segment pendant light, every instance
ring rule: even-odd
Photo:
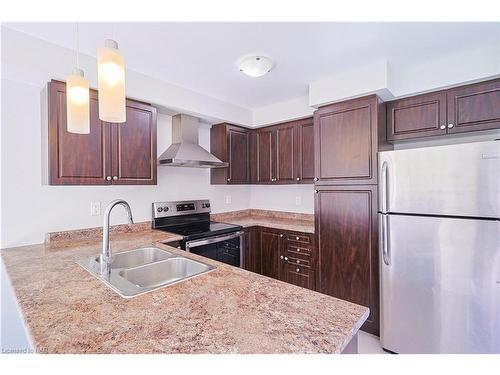
[[[72,133],[81,134],[90,134],[90,120],[89,97],[89,82],[84,76],[84,72],[79,66],[79,26],[77,22],[76,27],[76,44],[77,48],[76,55],[76,68],[73,69],[72,74],[66,77],[66,102],[67,124],[67,131]]]
[[[118,50],[118,43],[112,39],[105,39],[105,47],[97,49],[98,78],[99,119],[106,122],[119,123],[124,123],[126,120],[125,81],[125,70],[124,57]]]

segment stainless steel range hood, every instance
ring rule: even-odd
[[[166,151],[162,153],[158,159],[158,164],[166,166],[190,167],[205,168],[212,168],[227,167],[228,163],[221,161],[198,144],[198,137],[199,119],[195,117],[184,114],[179,114],[172,117],[172,145]]]

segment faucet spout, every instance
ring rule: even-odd
[[[109,226],[110,216],[111,212],[115,206],[119,205],[123,206],[126,210],[128,215],[128,220],[130,224],[133,224],[133,219],[131,210],[129,204],[125,200],[121,199],[111,201],[106,208],[104,213],[103,226],[103,243],[102,252],[100,258],[100,268],[101,276],[105,277],[109,275],[110,269],[110,264],[112,260],[111,250],[109,243]]]

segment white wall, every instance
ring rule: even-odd
[[[312,185],[278,185],[274,186],[258,185],[251,185],[250,208],[295,212],[311,214],[314,213],[314,186]]]

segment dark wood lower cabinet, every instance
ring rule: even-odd
[[[260,247],[258,243],[259,239],[258,236],[258,232],[256,227],[244,228],[244,268],[249,271],[257,273],[261,273],[261,254]]]
[[[262,228],[259,232],[259,240],[258,244],[261,254],[261,274],[265,276],[271,277],[276,279],[280,279],[280,268],[281,264],[280,259],[280,235],[278,231],[272,229]]]
[[[244,229],[245,247],[245,269],[254,272],[302,287],[314,290],[316,289],[316,269],[317,263],[314,246],[314,238],[312,234],[286,231],[270,228],[254,227]]]
[[[315,196],[315,206],[316,218],[315,227],[319,260],[318,291],[325,294],[365,306],[370,309],[370,314],[363,327],[364,331],[379,335],[379,289],[378,266],[377,185],[359,185],[357,186],[341,186],[319,187]]]

